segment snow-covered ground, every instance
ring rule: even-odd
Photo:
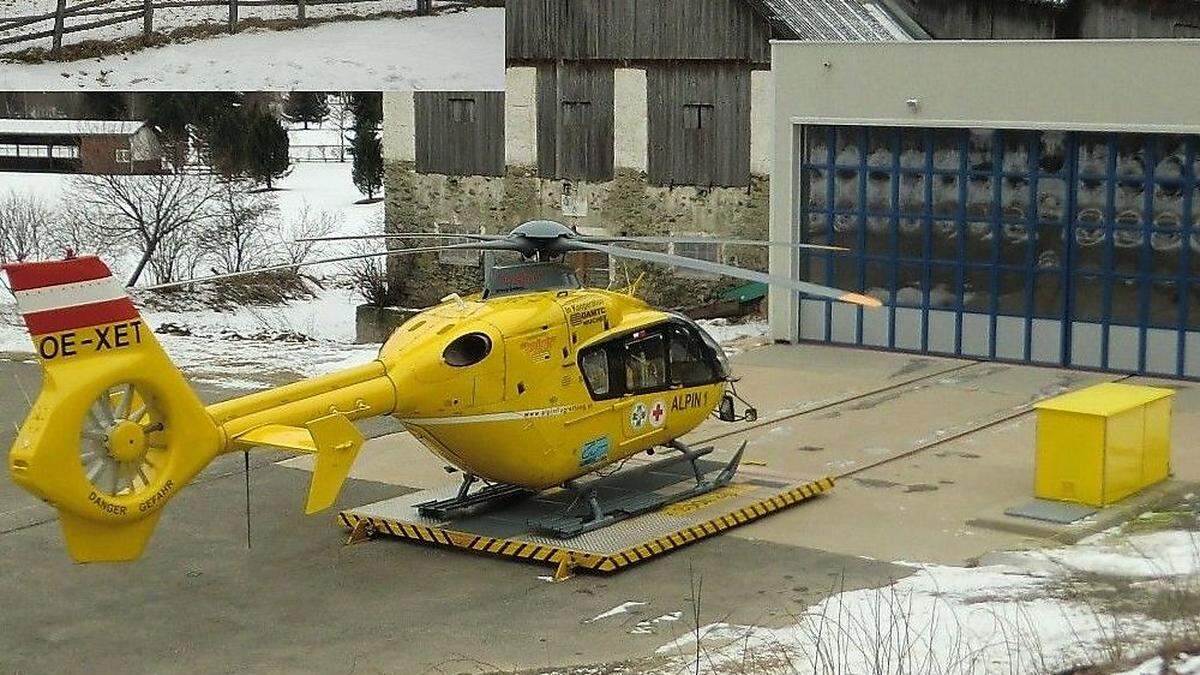
[[[89,90],[104,89],[134,91],[173,90],[358,90],[363,91],[423,89],[480,90],[504,88],[504,10],[499,8],[479,8],[436,16],[339,22],[286,31],[248,30],[239,34],[66,63],[50,62],[38,64],[2,62],[4,87],[13,90]]]
[[[228,18],[228,6],[204,7],[167,7],[154,10],[154,31],[168,34],[175,29],[211,24],[217,27],[224,27]],[[410,11],[416,8],[416,0],[378,0],[348,4],[310,5],[306,7],[306,16],[312,19],[344,15],[365,16],[387,11]],[[87,40],[114,40],[139,35],[142,29],[141,20],[64,34],[64,45]],[[50,13],[56,10],[56,0],[0,0],[0,17],[21,16]],[[297,7],[293,6],[239,6],[239,19],[296,19]],[[93,21],[96,17],[67,18],[66,28]],[[31,32],[31,27],[0,32],[0,38]],[[48,38],[28,43],[18,43],[17,48],[27,45],[46,46],[49,42]]]
[[[690,672],[699,649],[701,673],[879,673],[946,674],[1059,672],[1071,666],[1106,662],[1115,655],[1154,651],[1163,640],[1183,637],[1183,629],[1195,630],[1195,622],[1149,617],[1136,608],[1114,608],[1096,600],[1089,584],[1129,584],[1131,598],[1149,598],[1156,594],[1197,593],[1200,580],[1200,533],[1179,529],[1129,535],[1116,528],[1067,547],[992,555],[976,568],[900,563],[914,568],[914,574],[885,587],[836,593],[796,616],[790,625],[773,629],[714,622],[682,635],[657,650],[670,661],[661,673]],[[1200,673],[1200,660],[1182,654],[1166,672],[1163,659],[1149,661],[1130,673]]]
[[[143,318],[156,329],[168,323],[190,334],[160,334],[160,343],[192,379],[238,389],[254,389],[276,384],[282,379],[319,374],[373,358],[379,346],[355,346],[354,307],[362,302],[350,289],[336,285],[336,265],[310,267],[311,274],[329,277],[333,283],[310,299],[297,300],[278,306],[257,308],[249,307],[233,312],[189,308],[186,312],[144,309]],[[280,227],[286,228],[307,212],[311,218],[323,217],[335,226],[330,234],[347,234],[382,230],[383,203],[357,204],[362,198],[350,179],[350,163],[296,163],[272,195],[278,202]],[[71,176],[62,174],[28,174],[0,172],[0,199],[12,192],[34,194],[50,206],[69,196]],[[16,314],[10,296],[0,299],[0,351],[30,352],[32,348],[20,318]],[[134,262],[129,255],[107,261],[119,279],[128,273]],[[331,244],[322,251],[333,256],[346,252],[346,245]],[[288,342],[304,335],[305,342]]]

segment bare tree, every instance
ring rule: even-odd
[[[221,187],[213,177],[189,174],[163,174],[142,176],[116,175],[80,175],[73,178],[69,198],[84,216],[95,222],[110,239],[127,241],[141,254],[127,284],[134,286],[167,237],[182,237],[171,241],[173,249],[183,246],[189,233],[195,236],[212,218]],[[154,270],[160,282],[174,280],[177,270],[175,265],[160,260]]]
[[[388,306],[392,298],[388,290],[386,256],[380,255],[375,257],[364,258],[345,262],[340,265],[341,271],[349,280],[351,285],[366,303],[378,307]],[[384,249],[379,240],[353,240],[349,255],[381,253]]]
[[[197,270],[202,260],[208,253],[204,238],[198,228],[190,227],[176,229],[162,237],[148,261],[147,265],[155,280],[159,282],[164,282],[192,278],[197,276]]]
[[[58,211],[36,195],[19,193],[11,190],[8,195],[0,200],[0,261],[8,262],[45,257],[53,253],[56,243],[53,239],[53,233],[59,217]]]
[[[279,264],[289,264],[298,265],[314,258],[320,251],[322,242],[306,241],[297,241],[301,239],[310,239],[328,236],[336,230],[341,221],[340,215],[333,212],[314,210],[306,201],[294,219],[283,224],[278,232],[277,257],[281,259]]]
[[[211,220],[202,241],[204,249],[212,259],[214,272],[221,273],[242,271],[267,264],[269,257],[268,234],[273,217],[279,212],[277,200],[272,193],[252,192],[250,181],[236,179],[222,182],[215,204],[215,215]]]

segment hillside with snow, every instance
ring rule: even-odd
[[[461,90],[502,89],[504,80],[504,10],[497,8],[481,8],[432,16],[345,21],[283,31],[249,29],[235,35],[209,38],[78,61],[32,63],[2,62],[4,86],[12,90],[65,91],[105,89],[119,91],[210,90],[246,91],[261,90]]]

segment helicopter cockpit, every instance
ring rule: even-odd
[[[535,291],[562,289],[576,290],[583,287],[574,269],[560,262],[554,261],[537,261],[492,267],[486,276],[483,294],[484,299],[510,294]]]
[[[723,350],[698,326],[688,318],[676,315],[666,322],[617,336],[603,343],[586,348],[580,353],[579,362],[588,389],[593,399],[600,400],[717,383],[729,379],[729,371]]]

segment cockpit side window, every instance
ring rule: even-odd
[[[726,377],[719,357],[699,329],[680,321],[672,321],[611,339],[603,344],[592,346],[580,352],[579,363],[583,378],[593,399],[609,399],[632,394],[642,394],[675,388],[699,386],[719,382]]]
[[[625,363],[626,378],[625,385],[626,393],[634,394],[662,389],[666,383],[665,337],[662,333],[655,333],[641,337],[637,334],[626,344]]]
[[[584,378],[590,392],[597,398],[607,396],[611,391],[611,385],[610,381],[608,355],[604,348],[592,350],[582,355],[580,363]]]
[[[700,340],[683,326],[672,326],[670,330],[669,365],[671,385],[689,387],[712,383],[720,379],[716,374],[711,361],[707,356]]]

